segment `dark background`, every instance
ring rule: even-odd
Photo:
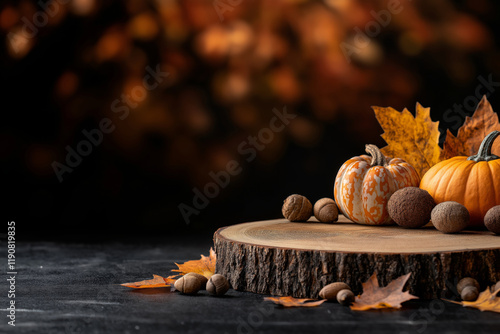
[[[162,235],[182,233],[210,233],[222,225],[280,217],[282,200],[292,193],[301,193],[313,201],[333,194],[333,180],[340,165],[351,156],[362,154],[366,143],[384,146],[381,130],[369,106],[391,106],[401,111],[405,106],[413,113],[416,101],[431,109],[432,118],[455,133],[465,116],[445,112],[456,104],[472,103],[481,77],[500,81],[499,33],[500,5],[492,0],[446,1],[401,1],[402,12],[391,16],[391,22],[353,54],[349,62],[341,49],[342,43],[353,43],[357,27],[363,31],[375,19],[371,13],[388,9],[388,1],[243,1],[224,12],[220,20],[213,1],[192,0],[178,1],[116,1],[76,0],[64,5],[57,1],[57,13],[51,16],[35,1],[2,1],[0,5],[0,95],[2,99],[0,129],[0,158],[3,220],[16,220],[17,235],[27,238],[85,238],[89,240],[140,235]],[[192,205],[194,188],[202,189],[211,180],[208,173],[222,171],[231,159],[239,162],[243,170],[186,225],[178,207],[182,203]],[[60,183],[53,168],[54,161],[65,163],[68,145],[74,149],[85,138],[81,131],[95,129],[103,118],[111,119],[115,127],[71,173],[64,173]],[[238,152],[238,145],[268,126],[275,108],[284,108],[298,116],[250,161]],[[170,75],[121,120],[111,107],[114,100],[140,86],[147,68],[158,66]],[[25,27],[39,12],[50,18],[31,37]],[[494,108],[499,109],[499,94],[495,91],[488,97]]]

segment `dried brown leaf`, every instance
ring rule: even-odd
[[[166,278],[163,277],[158,275],[153,275],[154,278],[149,280],[145,280],[137,282],[126,283],[120,284],[123,286],[136,289],[153,288],[157,288],[170,287],[175,281],[174,276],[170,276]]]
[[[424,108],[417,102],[415,118],[406,108],[401,112],[390,107],[386,108],[380,107],[372,107],[375,113],[376,117],[384,131],[382,138],[389,144],[381,150],[384,155],[394,158],[402,158],[412,165],[422,177],[426,171],[436,164],[441,161],[441,149],[439,146],[439,139],[440,133],[438,128],[439,122],[433,122],[430,116],[430,108]]]
[[[413,299],[418,299],[418,297],[412,295],[407,291],[403,292],[404,287],[411,274],[404,275],[391,282],[385,287],[380,288],[376,274],[375,272],[367,282],[362,284],[363,288],[363,291],[362,295],[356,297],[355,301],[351,307],[351,310],[360,311],[365,311],[371,309],[396,308],[401,308],[401,303]]]
[[[484,95],[472,117],[466,117],[465,123],[463,125],[459,130],[456,137],[448,130],[441,155],[442,160],[451,158],[457,156],[471,156],[476,154],[483,139],[490,133],[495,130],[500,131],[500,125],[498,116],[493,110],[485,95]],[[493,143],[492,152],[493,154],[500,155],[500,140]]]
[[[315,307],[320,305],[326,301],[326,299],[321,300],[307,299],[309,298],[300,299],[288,296],[284,297],[265,297],[264,300],[269,301],[271,301],[278,305],[285,307]]]
[[[264,297],[264,300],[267,300],[284,307],[314,307],[318,306],[322,304],[327,300],[325,299],[319,300],[307,298],[296,298],[288,296],[286,297]]]

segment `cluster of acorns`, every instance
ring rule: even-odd
[[[435,228],[444,233],[456,233],[465,229],[469,225],[470,216],[466,207],[457,202],[450,201],[437,204],[429,193],[425,190],[415,187],[406,187],[396,191],[390,198],[387,205],[388,212],[393,221],[400,226],[407,228],[418,228],[428,224],[431,220]],[[307,221],[313,214],[319,222],[330,223],[337,221],[339,210],[334,200],[329,198],[323,198],[317,201],[313,207],[310,201],[305,197],[294,193],[285,199],[282,209],[283,216],[291,222]],[[490,209],[487,213],[484,219],[484,223],[487,229],[497,234],[500,234],[500,204]]]
[[[212,275],[209,280],[203,275],[196,273],[192,272],[186,274],[180,278],[175,281],[174,285],[175,289],[180,292],[184,294],[192,295],[197,294],[200,290],[205,289],[210,295],[217,296],[222,296],[229,290],[230,286],[228,281],[223,275],[217,274]]]
[[[346,283],[340,282],[336,282],[327,285],[322,288],[319,293],[320,298],[325,299],[329,301],[335,301],[342,305],[347,306],[351,305],[355,301],[355,297],[350,287]]]
[[[343,282],[336,282],[324,286],[319,293],[319,298],[326,299],[329,301],[336,301],[342,305],[349,306],[355,301],[355,297],[349,286]],[[477,280],[467,276],[459,281],[456,288],[463,301],[476,301],[479,295],[480,286]],[[500,281],[490,288],[492,291],[496,291],[500,289]]]
[[[480,286],[477,280],[473,278],[469,277],[465,277],[458,282],[457,286],[457,290],[461,297],[465,301],[476,301],[479,295]],[[500,288],[500,280],[494,285],[492,286],[491,291],[498,291]]]

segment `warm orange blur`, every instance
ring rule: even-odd
[[[81,129],[108,116],[116,125],[116,130],[107,136],[101,151],[125,159],[142,169],[182,181],[190,186],[202,186],[209,181],[209,171],[219,170],[232,159],[244,162],[237,150],[238,143],[268,125],[274,108],[286,107],[299,115],[258,154],[258,162],[271,167],[284,159],[290,146],[311,151],[342,145],[347,147],[329,163],[337,164],[366,143],[384,144],[379,137],[381,131],[370,107],[375,105],[413,108],[417,100],[433,109],[433,118],[441,121],[443,111],[473,92],[478,76],[499,75],[500,63],[493,28],[499,18],[498,5],[492,0],[465,1],[459,5],[452,1],[344,0],[302,1],[150,0],[107,1],[79,0],[64,6],[53,0],[51,8],[43,9],[34,1],[22,0],[16,5],[0,6],[0,28],[6,53],[1,59],[7,68],[30,69],[24,76],[39,77],[38,71],[50,66],[54,78],[48,78],[38,86],[48,98],[35,109],[37,114],[50,113],[58,123],[49,138],[29,137],[24,162],[35,176],[54,179],[50,164],[54,159],[64,160],[64,147],[76,143]],[[142,85],[149,68],[157,67],[170,75],[154,89],[145,90]],[[129,96],[130,113],[122,119],[112,108],[113,101]],[[325,161],[320,159],[300,168],[311,172]],[[35,112],[29,103],[22,112]],[[324,142],[332,138],[342,138],[342,142]]]

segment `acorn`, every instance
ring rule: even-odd
[[[209,294],[216,296],[221,296],[225,294],[229,289],[230,287],[229,283],[225,277],[219,274],[215,274],[211,276],[206,285],[206,290],[207,290]]]
[[[338,217],[338,208],[334,200],[330,198],[323,198],[319,200],[314,204],[313,211],[314,215],[320,222],[327,223],[331,223],[337,221]]]
[[[407,228],[418,228],[427,224],[431,218],[431,212],[436,205],[434,200],[430,194],[425,190],[415,187],[406,187],[396,191],[390,198],[387,205],[389,216],[400,226]]]
[[[466,228],[470,221],[470,216],[468,210],[461,204],[457,202],[451,201],[439,203],[432,211],[431,214],[431,219],[434,226],[440,231],[444,233],[456,233],[461,231]]]
[[[479,293],[478,289],[474,286],[467,286],[462,290],[461,295],[462,300],[467,301],[474,301],[478,299]]]
[[[185,273],[184,277],[187,276],[193,276],[197,278],[195,279],[198,279],[200,283],[200,289],[205,289],[206,284],[208,280],[206,277],[198,273],[192,272],[190,272],[186,274]]]
[[[464,288],[468,286],[472,286],[476,288],[478,291],[480,288],[480,286],[477,280],[473,278],[469,277],[465,277],[460,280],[457,285],[457,290],[459,294],[461,294]]]
[[[351,305],[354,302],[355,298],[355,297],[352,291],[348,289],[342,289],[344,290],[340,290],[337,295],[337,301],[342,305],[347,306]]]
[[[312,205],[310,201],[304,196],[296,194],[292,194],[286,198],[282,207],[282,212],[283,216],[291,222],[307,221],[311,217],[312,213]]]
[[[486,227],[489,231],[493,232],[496,234],[500,234],[500,205],[497,205],[488,210],[484,218],[484,223]]]
[[[320,298],[325,299],[329,301],[337,301],[337,295],[339,291],[347,289],[347,290],[351,290],[349,286],[345,283],[341,282],[336,282],[327,285],[323,287],[319,293]]]
[[[196,294],[201,288],[201,283],[199,279],[195,276],[191,275],[186,275],[176,280],[174,284],[175,289],[184,294]]]

